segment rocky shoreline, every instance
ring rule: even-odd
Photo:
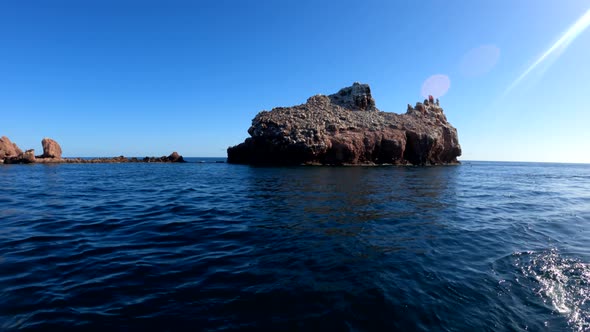
[[[355,83],[330,96],[320,95],[312,96],[303,104],[291,107],[278,107],[268,111],[262,111],[254,118],[248,132],[251,136],[242,143],[227,149],[228,162],[238,164],[267,165],[445,165],[459,164],[457,157],[461,155],[461,151],[457,131],[447,120],[438,100],[431,97],[413,106],[408,105],[405,115],[381,111],[377,108],[368,84]]]
[[[31,164],[35,163],[48,164],[66,163],[71,164],[84,164],[107,163],[181,163],[185,162],[184,158],[176,152],[174,152],[167,156],[138,158],[134,157],[129,158],[124,156],[86,159],[80,158],[63,158],[61,146],[55,140],[48,138],[42,139],[43,154],[35,157],[35,149],[30,149],[23,152],[20,148],[7,137],[4,136],[0,138],[0,164]]]

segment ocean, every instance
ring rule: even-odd
[[[216,163],[211,159],[191,159],[185,164],[106,164],[0,165],[0,331],[225,331],[232,330],[431,331],[590,331],[590,165],[534,163],[464,162],[459,166],[423,167],[257,167]]]

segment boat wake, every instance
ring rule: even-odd
[[[523,275],[537,284],[535,291],[542,298],[545,303],[550,304],[555,311],[567,317],[568,323],[574,331],[590,331],[590,264],[575,259],[564,257],[555,249],[536,252],[531,251],[516,254],[516,265],[519,266]]]

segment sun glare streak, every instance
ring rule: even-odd
[[[530,66],[507,88],[504,94],[506,94],[522,81],[523,79],[551,55],[558,51],[564,51],[569,45],[573,41],[585,30],[590,26],[590,9],[581,17],[548,49]]]

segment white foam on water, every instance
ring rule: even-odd
[[[562,257],[556,249],[535,253],[531,253],[529,257],[530,261],[526,263],[522,262],[523,256],[519,257],[521,269],[524,275],[535,280],[539,285],[536,291],[545,301],[550,303],[556,312],[567,317],[568,324],[575,331],[590,331],[590,264],[584,263],[574,259]]]

